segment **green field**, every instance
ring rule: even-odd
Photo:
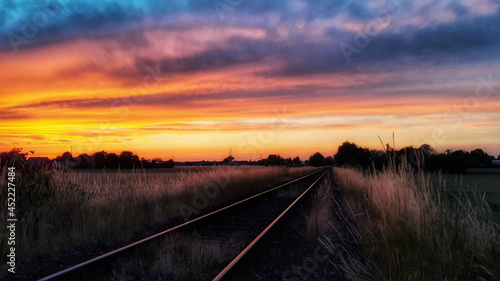
[[[494,220],[498,223],[500,223],[500,169],[469,169],[466,174],[458,175],[441,175],[433,174],[431,178],[433,186],[437,188],[441,188],[447,194],[449,198],[455,198],[461,191],[466,193],[470,197],[474,197],[474,191],[478,191],[482,194],[484,193],[486,202],[487,200],[493,213]]]

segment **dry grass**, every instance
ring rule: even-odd
[[[170,173],[150,173],[144,170],[127,173],[85,173],[50,170],[39,167],[31,167],[18,176],[17,191],[17,216],[20,220],[17,239],[21,241],[16,250],[20,262],[34,255],[105,238],[127,238],[132,232],[152,223],[165,220],[183,214],[186,206],[195,211],[204,208],[240,198],[250,193],[254,193],[289,179],[311,172],[310,168],[256,167],[218,167],[188,172]],[[1,202],[6,202],[5,177],[3,170],[2,177]],[[1,244],[2,255],[6,252],[7,246],[3,238]],[[0,220],[6,221],[5,212],[0,212]]]
[[[306,232],[308,237],[315,239],[333,230],[330,222],[333,216],[332,209],[334,202],[333,194],[331,190],[331,179],[328,173],[323,181],[322,181],[313,195],[312,200],[312,207],[311,211],[307,214],[305,218],[306,222]]]
[[[311,240],[317,241],[322,248],[335,257],[334,259],[329,259],[331,266],[339,271],[343,271],[346,277],[351,280],[361,280],[365,281],[376,280],[380,280],[380,274],[375,263],[370,259],[360,256],[356,242],[361,243],[358,239],[361,237],[357,227],[354,223],[352,218],[346,216],[344,212],[346,208],[350,209],[348,204],[345,206],[342,205],[347,202],[337,200],[333,191],[333,178],[328,174],[313,196],[311,212],[306,215],[306,231],[307,237]]]
[[[387,280],[500,280],[500,227],[486,218],[490,212],[487,204],[479,194],[470,198],[464,195],[458,198],[458,203],[451,204],[431,186],[429,176],[421,171],[415,171],[404,162],[399,168],[393,165],[381,172],[364,173],[353,169],[334,168],[335,179],[347,200],[348,205],[361,228],[360,233],[354,233],[365,249],[369,260],[375,261],[379,270]],[[357,265],[351,260],[345,263],[346,271],[354,271],[352,280],[360,280],[355,273]]]

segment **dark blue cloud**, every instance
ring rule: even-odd
[[[450,3],[446,6],[450,11],[451,11],[455,13],[457,16],[461,17],[469,15],[469,11],[467,7],[464,6],[464,5],[457,1],[455,1]]]
[[[357,58],[357,62],[380,61],[395,59],[402,57],[416,57],[426,60],[431,60],[452,58],[463,62],[473,61],[477,59],[481,59],[487,56],[491,59],[498,59],[500,54],[496,48],[500,46],[500,14],[493,14],[493,15],[478,17],[470,19],[427,27],[403,33],[393,34],[389,33],[381,34],[372,38],[368,46],[364,48],[359,55],[356,54],[352,56]]]
[[[276,75],[304,75],[318,73],[346,73],[369,72],[375,69],[395,69],[408,66],[417,67],[421,64],[431,63],[436,65],[455,64],[464,64],[477,61],[488,61],[500,59],[500,13],[478,17],[421,28],[415,28],[408,29],[404,32],[393,33],[387,32],[369,37],[367,45],[357,46],[353,39],[360,33],[349,33],[335,28],[329,31],[330,42],[303,42],[293,48],[288,50],[288,54],[284,57],[285,67],[275,72]],[[353,52],[349,55],[350,61],[348,61],[341,48],[341,44],[347,44]]]
[[[315,19],[330,18],[344,12],[357,19],[366,19],[372,17],[373,13],[366,5],[366,1],[354,0],[350,0],[336,1],[332,0],[326,1],[308,1],[304,0],[292,1],[278,1],[256,0],[254,1],[241,1],[241,5],[236,5],[233,10],[237,12],[252,14],[275,12],[280,14],[285,19],[295,20],[300,19],[313,20]],[[300,8],[293,5],[297,4]]]
[[[146,21],[160,27],[177,26],[188,23],[177,20],[179,16],[190,15],[207,23],[250,25],[259,23],[254,19],[264,14],[275,13],[282,21],[310,20],[321,18],[330,18],[344,12],[355,18],[370,18],[373,14],[363,1],[359,0],[327,1],[299,1],[298,5],[294,6],[287,2],[281,1],[256,0],[252,1],[234,0],[173,0],[169,1],[159,0],[126,1],[110,0],[94,1],[72,0],[43,0],[35,2],[26,0],[13,1],[9,0],[4,0],[0,9],[0,50],[12,48],[16,49],[50,43],[75,37],[108,34],[129,29]]]
[[[500,18],[498,14],[490,15],[422,28],[414,28],[405,32],[395,33],[386,32],[372,37],[367,45],[351,54],[351,62],[348,62],[340,47],[341,42],[350,44],[353,48],[357,48],[353,40],[356,34],[337,29],[330,30],[328,38],[322,41],[313,41],[307,40],[307,30],[290,32],[288,40],[275,40],[270,30],[266,39],[255,39],[239,37],[234,37],[227,40],[224,48],[213,48],[199,54],[175,59],[161,59],[155,62],[149,59],[137,58],[136,63],[137,70],[149,65],[160,65],[162,72],[184,72],[202,70],[206,70],[250,62],[256,62],[268,57],[279,58],[283,63],[282,67],[259,74],[264,76],[275,75],[281,76],[308,75],[322,73],[355,73],[370,72],[376,69],[384,69],[388,70],[409,67],[417,67],[421,64],[433,64],[438,65],[461,64],[484,60],[498,60],[500,56]]]
[[[346,9],[349,13],[351,15],[357,17],[355,18],[367,19],[371,17],[373,17],[373,13],[363,5],[367,2],[352,1],[354,2],[349,3],[346,5]]]
[[[243,63],[260,61],[266,57],[283,57],[284,45],[272,41],[260,39],[252,39],[240,37],[234,37],[227,40],[228,47],[209,49],[201,53],[193,55],[189,55],[179,58],[167,58],[154,61],[150,59],[140,57],[136,58],[136,69],[140,70],[152,65],[159,65],[160,73],[175,73],[215,69]]]
[[[209,49],[199,54],[173,59],[160,59],[156,61],[139,57],[135,58],[137,71],[147,65],[159,65],[162,72],[183,72],[205,70],[261,60],[267,57],[273,57],[281,60],[285,66],[261,75],[296,75],[322,73],[347,73],[368,72],[382,64],[394,68],[417,62],[451,63],[458,62],[464,63],[484,59],[498,59],[500,42],[500,12],[485,16],[472,16],[466,7],[457,2],[447,3],[445,9],[455,12],[458,16],[456,21],[423,27],[406,27],[397,32],[384,32],[370,37],[367,45],[360,48],[354,42],[355,34],[338,28],[331,28],[324,40],[308,40],[308,34],[314,31],[307,27],[314,18],[332,18],[341,13],[349,15],[351,20],[368,22],[375,17],[366,2],[358,0],[330,1],[263,1],[216,0],[188,1],[183,0],[165,1],[156,0],[127,2],[111,1],[72,1],[66,0],[67,4],[55,5],[55,0],[47,0],[36,5],[28,5],[29,1],[12,2],[5,1],[3,26],[0,30],[0,50],[12,47],[8,34],[22,35],[26,30],[26,19],[33,21],[34,15],[41,11],[50,16],[46,25],[19,47],[34,46],[80,36],[112,36],[134,56],[134,45],[148,45],[148,40],[141,35],[141,25],[145,19],[155,28],[174,29],[189,28],[190,22],[173,19],[184,13],[199,21],[194,26],[204,23],[214,27],[227,25],[254,26],[265,29],[269,35],[267,39],[254,39],[239,37],[230,38],[223,47]],[[340,47],[340,43],[347,43],[358,50],[351,55],[352,63],[348,62]],[[285,26],[289,33],[286,40],[276,40],[278,26]],[[410,13],[413,8],[410,2],[404,0],[401,4],[405,13]],[[277,22],[271,23],[259,18],[271,14],[277,15]],[[297,20],[306,20],[306,27],[302,29],[292,27]],[[429,5],[420,9],[419,13],[431,10],[433,6]],[[230,14],[231,18],[222,16],[217,12]]]

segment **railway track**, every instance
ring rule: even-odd
[[[323,177],[327,172],[326,168],[283,184],[199,217],[148,237],[115,250],[40,279],[40,281],[51,280],[102,280],[109,279],[109,274],[112,266],[117,260],[133,253],[141,252],[140,248],[156,242],[170,235],[194,236],[205,243],[235,239],[243,246],[230,262],[225,266],[215,269],[214,280],[232,280],[237,277],[238,272],[246,267],[250,259],[261,251],[263,245],[276,229],[280,227],[291,212],[309,193]]]

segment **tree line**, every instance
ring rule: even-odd
[[[140,160],[138,155],[130,151],[123,151],[119,154],[111,153],[104,151],[95,152],[94,154],[90,155],[84,153],[75,157],[68,151],[50,161],[50,163],[57,167],[66,168],[66,167],[79,169],[101,169],[105,168],[112,169],[153,168],[171,168],[175,165],[172,159],[165,161],[158,157],[148,160],[141,158]],[[23,148],[15,148],[8,152],[0,152],[0,166],[16,163],[27,163],[29,152],[23,152]],[[48,164],[44,162],[41,164]]]
[[[428,144],[424,144],[417,148],[410,146],[397,150],[387,144],[385,150],[376,150],[362,147],[348,141],[346,141],[339,146],[336,155],[326,157],[317,152],[304,161],[297,156],[293,158],[284,158],[277,154],[271,154],[267,158],[256,161],[234,161],[234,157],[229,156],[221,161],[198,162],[213,165],[242,165],[287,166],[296,167],[305,166],[345,166],[358,167],[364,169],[374,169],[381,170],[392,161],[399,163],[404,159],[413,166],[419,166],[429,171],[435,172],[440,171],[444,173],[463,173],[469,168],[482,168],[495,167],[492,162],[495,158],[487,154],[481,148],[470,151],[459,150],[451,152],[439,153]],[[83,154],[73,157],[70,152],[66,152],[52,160],[51,163],[55,163],[69,168],[100,169],[106,168],[110,169],[155,168],[172,168],[176,164],[172,159],[165,161],[158,157],[147,160],[130,151],[123,151],[119,154],[100,151],[91,155]],[[20,148],[14,148],[10,152],[0,152],[0,167],[10,162],[20,161],[24,163],[29,153]],[[184,164],[189,165],[197,162],[185,162]],[[500,155],[496,158],[500,159]]]
[[[410,146],[397,150],[391,147],[387,144],[385,150],[375,150],[358,146],[354,143],[346,141],[338,147],[338,151],[334,158],[335,165],[340,166],[353,166],[365,169],[375,169],[379,170],[388,165],[391,160],[399,163],[405,159],[411,166],[419,166],[425,170],[435,172],[440,171],[444,173],[463,173],[469,168],[487,168],[498,167],[493,165],[494,156],[489,155],[479,148],[471,151],[458,150],[454,151],[448,151],[444,153],[437,153],[435,149],[428,144],[424,144],[417,148]],[[496,159],[500,159],[500,154]]]

